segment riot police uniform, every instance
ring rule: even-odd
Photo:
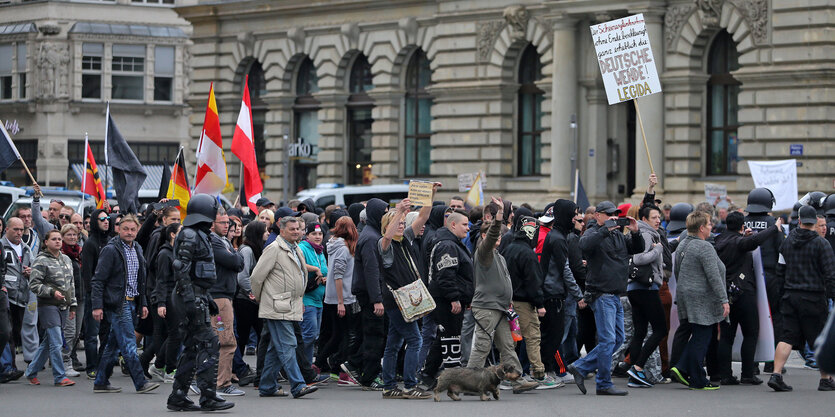
[[[215,266],[213,252],[209,239],[210,227],[215,219],[218,205],[216,199],[206,194],[198,194],[190,199],[182,229],[175,239],[173,268],[178,278],[172,297],[173,307],[179,310],[179,317],[183,317],[180,328],[184,337],[184,349],[179,359],[172,393],[168,399],[168,408],[177,411],[187,411],[200,410],[208,411],[229,409],[235,405],[216,395],[216,388],[219,346],[218,338],[211,325],[211,318],[216,307],[208,291],[216,281]],[[200,407],[196,405],[187,398],[187,391],[194,376],[200,391]]]
[[[825,200],[824,205],[824,209],[826,218],[826,222],[827,230],[825,238],[829,242],[835,252],[835,194],[830,194]]]
[[[781,334],[782,317],[780,313],[780,302],[783,284],[777,277],[777,266],[780,246],[785,237],[784,233],[778,233],[772,238],[761,244],[760,248],[768,301],[770,306],[773,330],[775,335]],[[772,210],[775,200],[772,192],[766,188],[756,188],[749,193],[746,210],[748,214],[744,219],[744,225],[753,231],[760,232],[775,225],[776,219],[767,213]]]

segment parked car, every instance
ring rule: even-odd
[[[395,203],[407,197],[409,188],[408,184],[395,184],[360,186],[347,186],[339,184],[320,184],[315,188],[302,190],[294,197],[299,200],[312,199],[317,207],[325,208],[329,205],[334,204],[347,207],[354,203],[366,201],[372,198],[378,198],[390,203]]]
[[[26,190],[22,188],[11,186],[7,186],[3,185],[5,186],[0,186],[0,212],[6,213],[5,212],[11,204],[12,205],[21,196],[26,194]]]

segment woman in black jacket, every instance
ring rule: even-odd
[[[154,315],[154,339],[152,345],[144,351],[140,358],[143,368],[148,368],[149,373],[165,382],[173,382],[174,372],[177,365],[178,356],[182,343],[182,337],[179,327],[180,318],[175,314],[175,309],[168,310],[167,306],[171,304],[171,295],[177,279],[173,269],[173,242],[182,227],[179,223],[172,223],[164,228],[162,235],[165,240],[150,265],[154,265],[156,281],[149,302],[151,309],[155,307],[156,315]],[[156,353],[155,365],[149,366],[150,360],[154,353]]]
[[[101,250],[108,242],[112,228],[111,219],[107,212],[103,209],[97,209],[91,214],[89,237],[83,245],[81,255],[81,268],[80,273],[83,286],[84,312],[83,325],[85,330],[84,343],[86,363],[85,370],[89,377],[94,376],[94,372],[97,367],[99,355],[98,337],[101,333],[102,341],[109,332],[109,324],[105,321],[99,322],[92,318],[91,289],[91,280],[95,272]]]

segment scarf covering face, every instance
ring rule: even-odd
[[[61,252],[66,255],[73,260],[80,263],[80,259],[82,247],[78,244],[74,245],[69,245],[65,242],[62,242]]]
[[[317,254],[322,254],[324,250],[324,246],[320,244],[313,243],[310,239],[306,239],[306,241],[314,250]]]

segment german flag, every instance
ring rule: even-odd
[[[94,158],[92,150],[88,142],[86,146],[86,163],[84,179],[82,186],[82,192],[94,197],[96,201],[96,205],[97,209],[101,209],[106,199],[106,195]]]
[[[186,215],[186,210],[191,194],[183,153],[182,152],[182,147],[175,161],[173,168],[166,198],[171,200],[175,199],[179,200],[180,204],[178,207],[180,211],[182,220]]]

